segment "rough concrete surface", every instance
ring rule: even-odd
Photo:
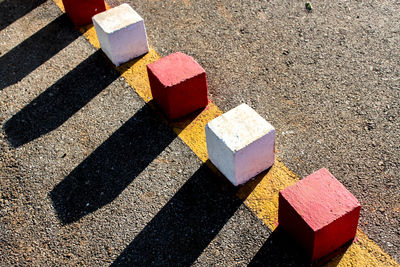
[[[206,76],[205,70],[191,57],[179,52],[176,52],[155,62],[147,65],[147,73],[152,95],[154,100],[163,112],[169,118],[174,119],[186,116],[195,111],[206,107],[209,103]]]
[[[209,159],[224,175],[228,179],[236,186],[245,183],[263,171],[271,167],[275,161],[275,128],[250,107],[246,104],[242,104],[210,121],[205,127],[207,150]]]
[[[279,192],[279,227],[290,233],[300,241],[307,250],[312,259],[318,259],[326,256],[355,239],[357,230],[361,206],[358,200],[327,170],[323,168]]]
[[[132,59],[149,52],[149,48],[144,21],[128,4],[123,4],[93,16],[93,22],[101,48],[111,61],[117,66],[118,66]]]
[[[111,264],[120,265],[132,263],[167,266],[190,265],[303,265],[302,253],[279,231],[270,232],[235,196],[236,189],[225,180],[213,175],[119,76],[102,52],[95,51],[51,1],[0,0],[0,50],[0,237],[0,265],[28,265],[32,266],[69,265],[103,266]],[[313,12],[307,12],[302,1],[127,1],[145,20],[150,42],[163,56],[179,50],[194,57],[207,72],[211,98],[224,112],[245,101],[276,127],[278,156],[301,177],[323,167],[329,169],[363,204],[360,227],[396,259],[400,260],[399,205],[399,73],[400,5],[399,1],[337,2],[312,2]]]

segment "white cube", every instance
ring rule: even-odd
[[[128,4],[122,4],[122,5],[112,8],[104,12],[95,15],[92,19],[101,48],[111,61],[117,66],[141,55],[148,53],[149,49],[144,21]]]
[[[274,127],[259,115],[259,114],[246,104],[242,104],[212,120],[206,126],[206,140],[209,159],[235,186],[242,184],[246,182],[264,170],[266,170],[274,164],[275,156],[275,131]]]

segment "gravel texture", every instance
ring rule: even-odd
[[[369,236],[400,262],[400,79],[400,1],[321,1],[311,2],[313,9],[308,12],[303,1],[214,1],[210,0],[155,1],[128,1],[145,20],[151,44],[164,56],[179,50],[194,57],[207,71],[211,99],[224,111],[246,102],[276,127],[278,155],[288,167],[301,177],[305,176],[322,167],[329,169],[362,203],[360,226]]]
[[[94,266],[131,264],[172,266],[183,265],[304,265],[301,250],[279,231],[272,233],[235,197],[235,189],[225,180],[212,174],[197,158],[115,72],[101,52],[95,51],[51,1],[0,1],[0,15],[6,19],[0,23],[0,218],[0,263],[5,266],[18,265],[83,265]],[[277,128],[279,157],[301,177],[321,167],[327,167],[363,204],[360,227],[399,262],[400,231],[399,181],[400,49],[400,3],[391,1],[312,3],[312,12],[305,10],[304,1],[152,1],[129,2],[145,20],[150,42],[163,56],[180,50],[194,57],[207,71],[211,98],[224,112],[243,102],[249,104]]]
[[[192,264],[200,266],[216,264],[246,266],[272,234],[268,229],[235,195],[237,190],[228,181],[212,173],[172,131],[152,108],[141,100],[112,67],[101,52],[97,51],[75,32],[65,16],[50,0],[0,32],[1,71],[0,112],[0,187],[0,266],[81,266],[128,265],[185,266]],[[302,259],[284,258],[281,262],[301,262]],[[270,255],[277,260],[287,248]]]

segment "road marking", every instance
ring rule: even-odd
[[[237,195],[254,214],[265,223],[268,228],[273,231],[277,227],[278,215],[278,195],[279,191],[297,182],[300,179],[291,171],[277,158],[275,164],[270,168],[268,172],[264,172],[255,178],[239,188]],[[199,158],[203,162],[215,171],[217,171],[213,165],[208,161],[208,158],[205,135],[205,125],[211,120],[217,117],[223,113],[214,103],[210,102],[208,107],[193,117],[187,118],[180,121],[171,122],[167,122],[182,141],[184,141],[189,147]],[[395,260],[358,228],[357,233],[357,241],[350,246],[343,255],[339,255],[327,263],[327,266],[400,266]],[[150,46],[150,52],[144,56],[124,64],[116,68],[130,85],[146,103],[150,102],[152,98],[147,74],[146,65],[156,61],[162,57]],[[93,24],[79,29],[86,38],[95,48],[99,49],[100,47]],[[53,0],[62,11],[65,12],[61,0]]]

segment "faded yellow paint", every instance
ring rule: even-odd
[[[126,80],[146,102],[149,102],[152,98],[147,72],[146,65],[154,62],[161,58],[155,50],[150,46],[149,52],[141,57],[137,58],[126,63],[116,68]],[[95,29],[93,25],[86,25],[88,26],[81,27],[80,31],[86,38],[96,49],[100,49],[100,44],[97,37]]]
[[[274,164],[266,174],[262,173],[261,177],[257,177],[249,183],[246,183],[238,192],[238,197],[244,200],[244,202],[272,231],[276,228],[278,217],[278,195],[279,191],[293,184],[298,181],[298,179],[295,174],[288,169],[279,159],[276,159]],[[248,187],[252,188],[252,192],[248,193]],[[259,182],[254,188],[252,183]]]
[[[227,20],[232,22],[233,21],[233,17],[232,15],[226,8],[223,4],[219,4],[218,6],[218,10],[220,14],[221,15]]]
[[[96,32],[94,27],[93,24],[89,24],[89,25],[84,26],[80,28],[80,31],[92,45],[93,46],[97,49],[101,48],[100,47],[100,44],[97,38]]]
[[[223,113],[215,104],[211,102],[204,110],[193,119],[187,119],[182,122],[175,122],[171,123],[171,125],[180,138],[186,143],[195,154],[199,157],[201,161],[205,162],[208,160],[208,156],[206,144],[205,129],[206,124],[213,119],[217,117]]]
[[[239,188],[237,196],[244,201],[245,205],[251,210],[272,230],[276,229],[278,218],[278,195],[279,191],[297,182],[300,179],[291,171],[277,158],[275,164],[267,171],[262,173],[255,178]],[[210,103],[205,109],[191,116],[179,121],[166,122],[172,127],[174,131],[190,148],[201,160],[206,163],[214,170],[218,172],[208,159],[205,135],[205,125],[211,120],[222,114],[222,112],[214,103]],[[370,239],[358,228],[357,235],[358,240],[349,247],[344,254],[337,256],[327,263],[327,266],[400,266],[397,262],[386,253],[374,242]],[[152,98],[147,73],[146,65],[160,59],[160,55],[151,47],[149,53],[140,58],[136,59],[116,68],[144,101],[149,102]],[[93,25],[89,25],[80,29],[82,33],[93,46],[98,49],[100,46]],[[52,0],[58,5],[60,9],[64,11],[63,5],[61,0]]]
[[[260,175],[240,188],[237,194],[239,198],[243,199],[245,204],[273,231],[277,227],[278,217],[278,196],[279,191],[297,182],[300,179],[292,172],[277,158],[275,163],[268,172]],[[385,252],[360,229],[357,229],[357,241],[352,244],[344,253],[335,257],[325,265],[328,266],[400,266],[393,258]]]
[[[389,266],[400,266],[400,265],[373,241],[367,237],[368,236],[359,229],[357,231],[357,241],[350,246],[345,253],[336,257],[325,265],[331,267],[338,266],[374,266],[378,267]]]
[[[190,7],[191,5],[191,0],[183,0],[183,2],[186,7]]]
[[[62,2],[62,0],[53,0],[55,4],[59,7],[62,12],[65,12],[65,10],[64,6]]]
[[[149,52],[145,55],[139,58],[130,61],[124,64],[117,68],[117,69],[130,85],[134,88],[141,98],[143,98],[148,103],[152,98],[149,81],[148,78],[146,65],[154,62],[161,58],[157,52],[152,48],[150,47]]]

